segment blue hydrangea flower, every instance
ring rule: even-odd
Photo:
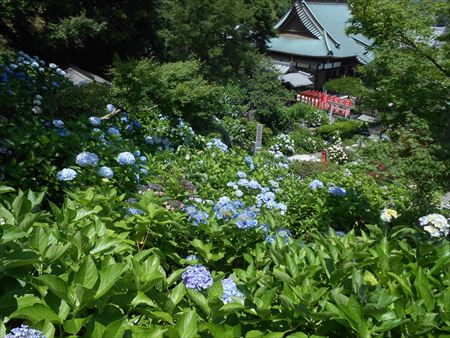
[[[309,187],[311,190],[322,189],[324,186],[323,182],[317,179],[316,179],[311,182],[310,181]]]
[[[232,201],[227,197],[225,196],[220,198],[218,202],[214,204],[214,212],[217,218],[218,219],[222,219],[226,221],[227,221],[238,216],[238,209],[243,206],[242,202],[240,201]]]
[[[112,113],[114,111],[115,107],[115,106],[111,104],[107,104],[106,108],[108,112]]]
[[[331,186],[330,188],[329,186],[328,192],[333,195],[336,196],[342,197],[346,195],[347,193],[345,189],[340,187],[335,186]]]
[[[133,154],[129,152],[123,152],[119,154],[117,158],[117,162],[122,166],[129,165],[131,165],[135,163],[135,158]]]
[[[56,132],[59,136],[64,137],[68,136],[70,135],[70,131],[66,130],[68,129],[63,128],[59,128],[55,130],[57,131]]]
[[[234,182],[228,182],[227,185],[227,187],[234,188],[232,189],[236,190],[238,189],[238,185]]]
[[[109,127],[111,128],[108,128],[107,133],[108,135],[115,136],[120,136],[120,131],[117,129],[113,127]]]
[[[195,255],[190,255],[185,258],[188,262],[189,261],[198,260],[198,257]]]
[[[129,124],[127,126],[126,124],[125,130],[128,132],[132,132],[133,130],[133,125]]]
[[[274,193],[270,191],[265,191],[267,192],[262,192],[256,196],[256,204],[260,207],[265,204],[267,205],[268,203],[275,202],[275,195]]]
[[[248,184],[248,187],[252,189],[260,189],[263,187],[255,180],[250,180]]]
[[[97,166],[97,165],[99,161],[99,157],[94,153],[84,151],[84,152],[79,153],[76,157],[76,162],[79,166],[83,167],[87,167],[91,166],[93,167]]]
[[[51,69],[57,69],[58,67],[56,64],[52,63],[50,63],[49,66]]]
[[[184,211],[188,214],[189,218],[189,220],[193,220],[193,221],[195,225],[199,225],[201,223],[206,224],[209,217],[208,213],[205,212],[199,209],[195,206],[191,205],[184,208]]]
[[[145,139],[146,143],[150,145],[153,145],[154,143],[154,141],[152,137],[150,136],[146,136]]]
[[[57,179],[61,181],[70,181],[76,178],[77,174],[76,171],[70,168],[65,168],[58,172],[57,173]]]
[[[26,325],[22,324],[21,326],[16,328],[12,329],[10,333],[5,336],[5,338],[45,338],[47,337],[43,335],[43,333],[37,330],[33,329]]]
[[[34,68],[39,68],[39,63],[38,63],[35,61],[31,63],[31,66]]]
[[[120,115],[120,121],[126,123],[128,123],[129,120],[128,113],[124,112],[123,111]]]
[[[254,170],[255,168],[253,161],[253,158],[251,156],[247,156],[246,158],[245,156],[245,161],[250,170]]]
[[[142,127],[142,126],[139,121],[135,120],[133,120],[132,123],[133,126],[139,129],[143,128]]]
[[[274,243],[276,238],[276,235],[280,236],[284,241],[287,244],[290,238],[292,238],[292,234],[289,230],[284,228],[279,228],[281,229],[276,230],[274,235],[271,236],[269,235],[266,236],[266,241],[270,244]]]
[[[246,178],[247,176],[247,174],[246,173],[242,171],[238,171],[237,174],[238,177],[241,178]]]
[[[233,302],[232,296],[233,297],[240,298],[244,297],[243,293],[238,290],[237,287],[236,283],[233,281],[231,277],[222,280],[223,292],[222,300],[224,304],[227,304]]]
[[[237,184],[240,186],[244,187],[248,187],[249,185],[249,180],[245,178],[242,178],[238,180]]]
[[[211,149],[212,148],[214,147],[222,151],[223,152],[227,152],[228,150],[228,146],[221,141],[220,139],[215,138],[211,140],[211,141],[206,144],[207,148]]]
[[[336,231],[335,233],[337,237],[345,237],[346,235],[347,234],[343,231]]]
[[[202,265],[191,265],[186,268],[182,275],[182,280],[186,287],[200,291],[205,290],[212,286],[213,282],[213,279],[210,272]]]
[[[19,67],[15,64],[13,63],[12,62],[9,66],[10,69],[14,70],[18,68]]]
[[[130,207],[127,209],[127,213],[133,215],[141,215],[145,214],[144,211],[141,210],[136,208]]]
[[[52,121],[52,124],[57,128],[64,128],[64,122],[62,120],[56,119]]]
[[[259,223],[256,219],[256,213],[252,211],[248,210],[243,210],[237,217],[237,222],[236,224],[239,229],[253,228],[254,227]]]
[[[112,179],[114,175],[114,174],[113,170],[109,167],[105,166],[103,166],[99,168],[98,173],[99,176],[102,177],[109,179]]]
[[[101,119],[99,117],[93,116],[91,117],[89,117],[89,123],[94,126],[96,127],[100,125],[101,123]]]
[[[235,191],[235,192],[236,197],[240,197],[239,198],[243,196],[243,192],[242,191],[238,189],[238,190]]]

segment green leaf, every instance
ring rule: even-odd
[[[203,294],[198,291],[194,289],[186,288],[189,296],[202,311],[206,316],[209,316],[211,310],[210,310],[207,299],[206,298]]]
[[[100,298],[108,292],[116,282],[119,277],[124,273],[126,267],[126,263],[117,263],[108,266],[104,269],[99,271],[100,279],[100,284],[96,293],[95,298],[96,299]]]
[[[264,333],[261,331],[256,330],[252,330],[248,332],[247,333],[245,337],[248,338],[260,338],[264,336]]]
[[[415,287],[421,299],[423,299],[428,312],[433,312],[433,311],[435,307],[435,297],[431,291],[430,292],[431,288],[425,275],[422,270],[422,268],[419,268],[415,281]]]
[[[14,188],[6,186],[0,186],[0,194],[6,194],[4,193],[14,192],[15,190]]]
[[[172,302],[176,305],[181,301],[186,294],[186,288],[184,284],[185,283],[180,282],[170,293],[169,297]]]
[[[74,277],[74,282],[80,284],[84,287],[88,289],[92,289],[95,285],[98,279],[98,275],[97,268],[91,256],[87,255],[84,259]]]
[[[39,256],[36,252],[28,250],[15,251],[5,256],[2,263],[2,268],[10,268],[37,264],[41,262]]]
[[[219,280],[215,282],[214,282],[212,286],[208,289],[208,302],[210,303],[214,301],[214,300],[221,299],[221,298],[223,295],[223,287],[222,282],[223,281]]]
[[[53,323],[62,323],[61,319],[59,318],[57,314],[52,311],[47,305],[41,304],[35,304],[35,305],[19,309],[9,316],[11,318],[19,318],[26,319],[30,321],[34,324],[39,322],[42,320],[47,320]]]
[[[131,305],[136,306],[142,304],[148,305],[150,307],[155,307],[156,305],[153,300],[146,295],[142,291],[138,291],[136,297],[132,300]]]
[[[67,285],[65,281],[59,277],[54,275],[43,275],[41,276],[33,278],[48,287],[48,289],[61,299],[65,300],[68,304],[73,304],[73,301],[69,299],[69,297],[67,291]]]
[[[377,332],[384,332],[392,330],[394,328],[404,324],[408,322],[410,320],[406,319],[405,320],[399,319],[392,319],[394,320],[383,321],[382,325],[374,327],[374,331]]]
[[[105,330],[103,334],[103,338],[123,338],[125,330],[127,329],[127,321],[125,318],[113,322],[108,325]]]
[[[65,331],[67,332],[75,335],[76,334],[79,332],[86,322],[90,320],[90,317],[85,317],[87,318],[80,318],[72,319],[64,321],[63,326]]]
[[[195,310],[189,310],[191,311],[184,312],[179,319],[176,324],[175,327],[182,338],[189,338],[196,337],[197,335],[197,315]]]

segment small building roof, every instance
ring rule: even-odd
[[[367,49],[371,46],[371,41],[361,35],[347,35],[346,31],[351,14],[347,3],[327,2],[316,2],[301,0],[297,0],[292,7],[279,21],[275,26],[279,32],[279,36],[271,39],[268,44],[269,51],[301,56],[320,57],[335,58],[335,59],[355,57],[362,64],[370,62],[373,58],[373,54]]]
[[[310,74],[303,72],[294,72],[296,73],[291,73],[283,75],[282,78],[283,81],[289,83],[293,88],[308,86],[313,84],[313,83],[310,79],[312,76]]]
[[[99,76],[81,69],[77,67],[73,66],[70,66],[66,71],[67,76],[66,76],[73,84],[77,85],[81,85],[94,82],[108,85],[112,84],[110,82],[104,79]]]

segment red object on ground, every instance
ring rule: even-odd
[[[327,156],[327,152],[324,148],[322,151],[322,161],[323,163],[327,163],[328,161]]]

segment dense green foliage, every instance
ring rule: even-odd
[[[446,101],[424,85],[404,82],[422,75],[440,96],[448,90],[446,46],[436,51],[416,36],[426,39],[431,16],[446,4],[440,1],[350,1],[354,14],[353,29],[374,39],[377,59],[362,70],[364,85],[361,97],[366,108],[379,109],[383,119],[378,138],[359,135],[362,123],[352,120],[329,121],[328,113],[301,103],[285,104],[294,96],[280,85],[278,75],[259,55],[268,36],[272,35],[273,11],[287,5],[286,1],[167,0],[155,2],[114,2],[98,8],[99,1],[60,4],[58,13],[52,1],[2,2],[0,23],[7,25],[6,36],[18,46],[33,38],[33,50],[41,41],[43,54],[58,48],[60,61],[73,51],[75,59],[94,44],[105,44],[102,56],[91,61],[106,66],[115,51],[121,56],[110,69],[111,87],[94,84],[71,85],[60,67],[23,53],[15,55],[0,39],[0,337],[25,323],[50,338],[63,337],[135,338],[240,337],[446,337],[450,335],[450,208],[439,200],[450,182],[443,133]],[[126,59],[122,56],[145,54],[158,43],[142,36],[143,26],[152,35],[160,18],[166,25],[158,31],[165,44],[158,52],[172,60]],[[256,126],[263,122],[263,149],[253,154]],[[332,81],[333,89],[360,87],[356,80]],[[326,148],[329,162],[313,161],[316,155]],[[291,161],[286,156],[301,154],[311,162]],[[142,37],[149,44],[123,51],[128,45],[136,47]],[[414,57],[417,61],[418,75],[410,73]],[[425,21],[413,23],[411,14]]]
[[[370,102],[372,107],[397,118],[400,122],[404,122],[408,111],[425,118],[436,128],[435,135],[448,139],[450,120],[450,116],[447,103],[449,91],[450,58],[448,42],[448,34],[442,38],[442,46],[438,48],[435,44],[436,40],[431,28],[436,22],[437,14],[449,13],[449,1],[435,1],[425,0],[421,1],[401,0],[397,1],[383,0],[352,0],[348,2],[352,9],[352,27],[350,31],[361,33],[374,40],[372,48],[376,56],[375,60],[362,70],[366,82],[371,90],[367,95],[366,101]],[[389,103],[393,104],[392,109],[387,108]]]

